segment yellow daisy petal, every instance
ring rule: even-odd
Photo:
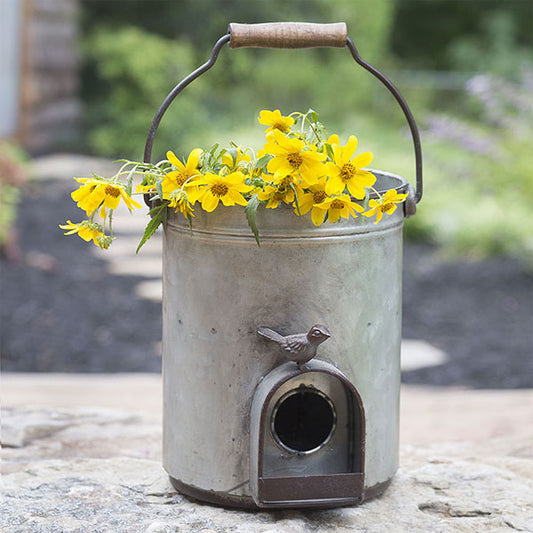
[[[363,168],[367,166],[372,162],[373,158],[373,153],[371,152],[367,152],[360,154],[357,156],[352,160],[352,164],[356,166],[359,169]]]
[[[219,201],[219,197],[218,197],[214,195],[208,190],[204,196],[202,197],[201,204],[203,209],[208,212],[212,212],[218,205]]]
[[[350,136],[348,141],[346,145],[340,148],[341,158],[343,163],[349,162],[352,158],[357,148],[358,142],[356,136]]]
[[[320,225],[324,222],[325,216],[325,212],[317,206],[314,206],[311,211],[311,215],[312,221],[315,226],[319,226]]]
[[[168,151],[166,155],[167,155],[167,158],[175,168],[182,172],[185,171],[185,166],[177,157],[172,151]]]

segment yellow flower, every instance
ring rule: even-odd
[[[332,134],[328,139],[327,144],[334,145],[339,145],[340,143],[339,136],[336,134]]]
[[[266,110],[262,110],[258,119],[259,123],[266,126],[269,126],[265,132],[266,133],[276,130],[278,130],[285,133],[289,132],[291,127],[294,123],[294,118],[282,116],[279,110],[270,111]]]
[[[196,179],[201,176],[201,174],[197,167],[198,167],[199,159],[202,153],[202,149],[196,148],[189,155],[186,164],[183,164],[175,155],[172,151],[167,151],[167,158],[177,170],[167,173],[163,179],[162,184],[163,198],[168,199],[170,193],[177,189],[181,189],[185,183],[189,184]]]
[[[384,213],[391,214],[396,210],[397,204],[402,203],[407,198],[408,194],[398,194],[395,189],[390,189],[382,196],[377,199],[369,199],[369,205],[370,209],[362,214],[365,216],[370,217],[376,214],[376,219],[375,223],[378,223],[381,219]]]
[[[247,202],[241,193],[248,193],[254,188],[245,184],[245,177],[242,172],[238,171],[222,177],[208,172],[202,179],[195,183],[200,187],[197,200],[201,203],[203,209],[208,212],[213,211],[218,205],[221,200],[224,206],[232,206],[236,204],[246,206]]]
[[[94,244],[100,246],[98,239],[105,236],[101,230],[101,226],[97,223],[95,223],[85,220],[79,223],[73,223],[68,219],[67,224],[63,225],[59,225],[60,228],[68,231],[63,234],[65,235],[69,235],[77,233],[83,240],[87,241],[93,240]]]
[[[352,201],[349,195],[341,195],[339,196],[326,198],[322,203],[317,204],[317,207],[322,210],[327,212],[329,221],[334,222],[338,221],[340,217],[348,219],[350,215],[357,217],[356,211],[360,213],[364,211],[362,207]]]
[[[327,146],[328,144],[332,149],[333,145],[338,145],[340,144],[339,137],[337,134],[332,134],[323,146],[323,150],[326,154],[328,153]]]
[[[301,189],[293,180],[293,176],[286,176],[280,180],[277,184],[272,185],[268,184],[265,186],[264,190],[260,190],[257,194],[259,200],[264,201],[269,200],[265,208],[271,208],[273,209],[278,207],[280,203],[291,204],[295,199],[295,190],[298,196],[303,193]]]
[[[169,194],[169,207],[175,208],[175,213],[181,212],[185,218],[194,217],[192,206],[193,201],[192,203],[186,191],[180,190],[176,190]]]
[[[274,174],[274,179],[297,173],[301,175],[303,187],[307,187],[314,183],[318,178],[326,173],[326,169],[322,163],[327,156],[314,150],[307,150],[303,141],[295,138],[290,138],[286,136],[278,130],[275,130],[267,136],[267,143],[264,148],[264,152],[274,155],[274,158],[269,161],[267,165],[267,170]]]
[[[156,192],[156,188],[155,184],[151,184],[149,183],[144,185],[140,184],[139,183],[136,187],[136,192],[144,194],[153,192],[155,193]]]
[[[373,185],[377,179],[371,172],[361,169],[369,164],[373,158],[372,152],[366,152],[355,157],[353,156],[357,147],[357,140],[355,136],[350,136],[348,143],[344,146],[340,146],[334,142],[331,144],[333,153],[333,162],[326,163],[329,179],[326,185],[326,191],[328,195],[331,195],[343,193],[347,187],[350,194],[355,198],[362,199],[365,197],[365,188]]]
[[[311,216],[313,224],[317,226],[321,225],[324,221],[326,212],[319,207],[328,197],[325,191],[326,178],[322,178],[308,188],[308,192],[303,193],[303,195],[298,197],[299,203],[300,215],[303,215],[311,211]]]
[[[156,184],[159,178],[159,176],[153,173],[145,173],[143,179],[142,183],[136,186],[136,192],[144,194],[149,193],[156,193]]]
[[[124,201],[130,210],[134,207],[138,208],[142,206],[134,201],[126,192],[124,184],[117,182],[113,182],[98,177],[96,178],[76,178],[76,181],[84,184],[71,194],[72,199],[77,202],[78,207],[85,210],[88,216],[95,211],[101,204],[103,208],[115,209],[118,207],[121,197]]]
[[[237,169],[241,163],[246,162],[250,162],[251,158],[248,154],[241,152],[241,148],[237,148],[235,154],[235,159],[230,151],[225,152],[222,156],[222,164],[227,166],[231,170]]]
[[[277,176],[271,176],[267,174],[262,176],[267,182],[271,179],[273,184],[280,186],[286,186],[290,187],[291,184],[296,188],[298,193],[303,192],[301,188],[301,179],[299,175],[295,174],[288,174],[284,176],[280,175],[276,177]]]

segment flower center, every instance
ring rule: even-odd
[[[326,191],[318,191],[313,193],[313,200],[314,204],[318,204],[323,202],[327,196],[325,192]]]
[[[275,193],[274,191],[273,197],[272,197],[274,201],[283,201],[285,196],[286,196],[287,192],[285,189],[278,189]]]
[[[392,202],[387,202],[389,203],[382,204],[380,207],[381,212],[386,212],[394,206],[394,203]]]
[[[188,177],[186,174],[182,173],[181,173],[177,175],[176,180],[178,187],[181,187],[187,181]]]
[[[338,199],[334,199],[331,203],[331,209],[343,209],[345,205],[344,206],[344,202]]]
[[[285,124],[282,122],[275,122],[272,124],[272,128],[277,129],[283,132],[288,132],[289,130],[289,129],[286,124]]]
[[[287,156],[287,160],[292,167],[295,168],[299,168],[303,161],[303,159],[299,152],[295,152],[293,153],[289,153]]]
[[[357,170],[355,166],[350,163],[348,163],[344,165],[343,166],[340,173],[341,174],[341,178],[343,181],[347,181],[351,179],[353,177]]]
[[[107,185],[105,189],[105,194],[107,195],[115,198],[119,196],[120,194],[120,190],[117,188],[110,185]]]
[[[211,193],[215,196],[219,197],[223,197],[227,194],[229,189],[227,185],[222,183],[214,183],[210,188]]]

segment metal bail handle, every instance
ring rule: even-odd
[[[409,126],[413,142],[415,154],[416,188],[413,195],[412,188],[404,206],[406,216],[412,215],[416,210],[416,205],[422,197],[423,189],[422,166],[422,156],[419,132],[413,116],[405,100],[391,81],[382,73],[361,58],[353,42],[347,35],[345,23],[322,24],[294,22],[280,22],[276,23],[246,24],[229,23],[228,33],[220,38],[215,45],[207,62],[202,65],[186,77],[171,91],[161,105],[152,122],[146,141],[144,155],[144,162],[150,163],[154,138],[160,122],[164,114],[177,95],[193,81],[213,66],[222,47],[228,42],[231,48],[247,47],[280,48],[343,47],[347,46],[356,62],[383,83],[394,97],[403,111]],[[145,202],[150,205],[146,195]]]

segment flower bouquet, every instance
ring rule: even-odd
[[[124,160],[121,169],[110,179],[95,175],[90,178],[74,178],[82,185],[70,195],[78,206],[86,212],[88,219],[75,223],[69,221],[60,227],[68,235],[77,233],[84,240],[91,241],[102,249],[107,249],[114,239],[112,225],[113,213],[122,201],[131,210],[142,206],[132,198],[135,194],[143,196],[152,207],[150,214],[151,218],[136,251],[151,237],[160,225],[166,226],[168,208],[182,214],[192,227],[195,208],[210,212],[221,206],[243,206],[247,221],[259,246],[259,230],[256,223],[256,212],[261,205],[270,210],[285,205],[293,209],[296,217],[310,214],[310,222],[316,226],[358,216],[375,217],[375,223],[379,222],[384,214],[392,214],[408,195],[389,189],[383,194],[372,188],[377,178],[366,168],[374,157],[370,151],[355,155],[358,142],[353,134],[343,146],[337,134],[329,135],[313,109],[306,113],[296,112],[284,117],[279,110],[262,110],[258,122],[265,127],[266,143],[256,154],[253,149],[233,143],[227,149],[216,145],[209,150],[194,148],[183,162],[171,151],[167,151],[167,158],[154,164]],[[137,175],[143,178],[133,191],[133,179]]]

